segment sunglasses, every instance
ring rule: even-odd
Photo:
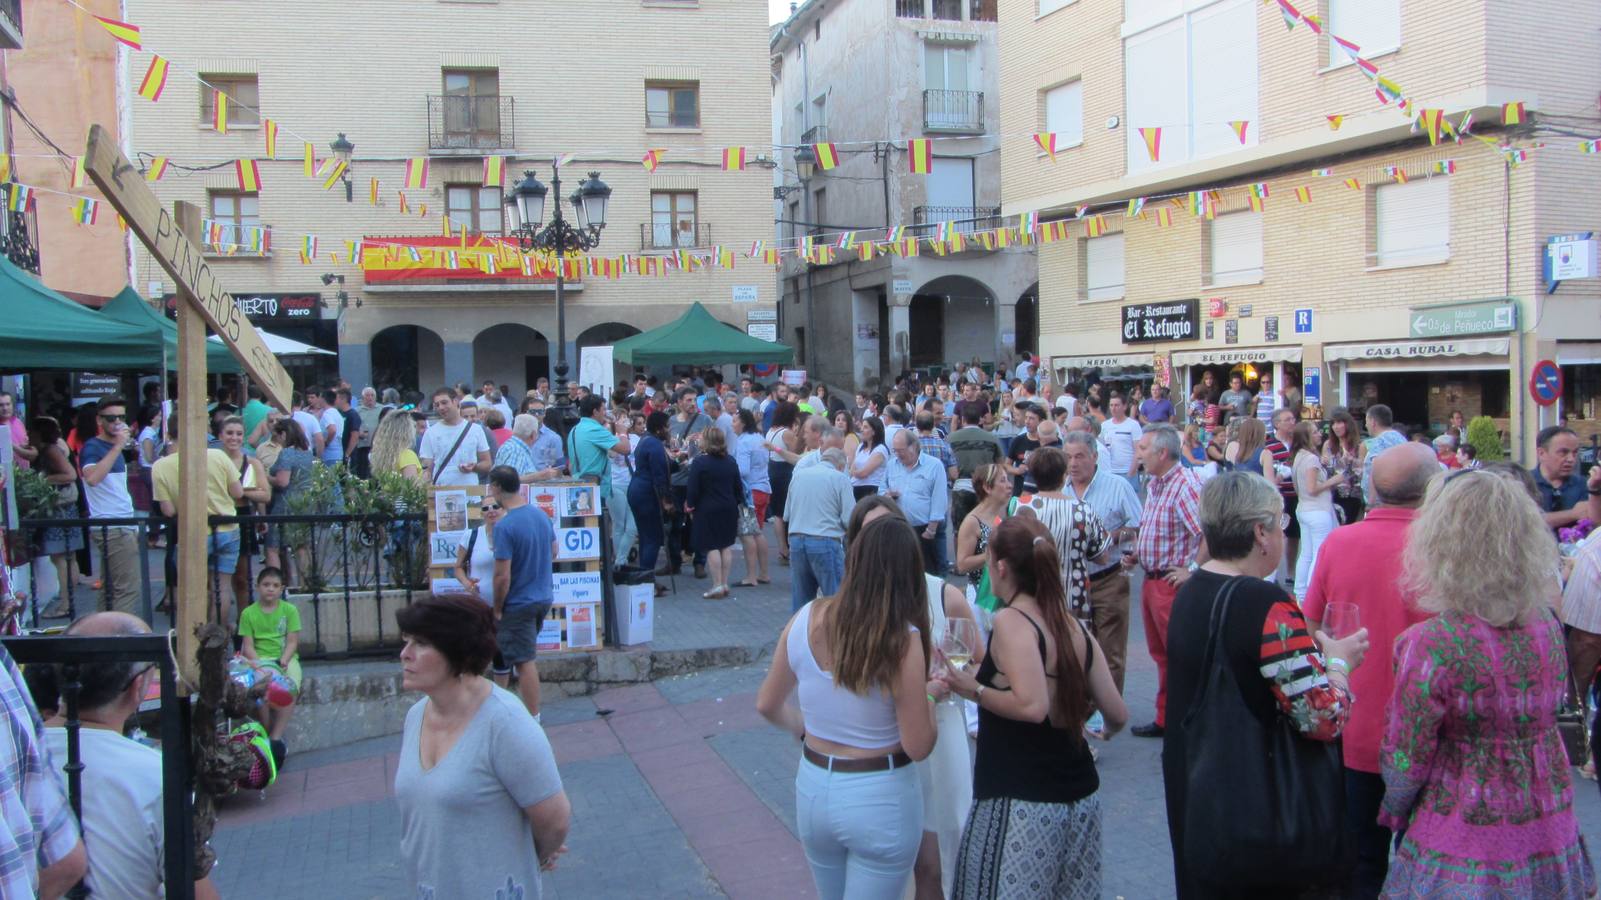
[[[99,416],[99,418],[106,421],[126,421],[127,417],[125,414],[115,414],[111,415],[103,414]]]
[[[497,503],[483,504],[480,508],[482,512],[499,511],[504,507]]]

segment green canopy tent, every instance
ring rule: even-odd
[[[711,365],[755,363],[790,363],[793,359],[793,349],[785,344],[766,341],[748,335],[714,317],[699,302],[695,302],[674,322],[619,341],[613,345],[613,360],[630,365],[675,364]]]
[[[176,370],[178,363],[178,324],[159,312],[146,301],[130,286],[125,288],[102,307],[99,314],[139,329],[148,353],[154,353],[148,364],[154,370],[164,363],[169,370]],[[238,373],[242,369],[227,347],[209,340],[207,346],[207,373]]]
[[[0,369],[11,372],[38,370],[120,371],[147,368],[154,370],[160,365],[159,349],[147,336],[147,330],[99,313],[50,290],[37,279],[0,256],[0,316],[6,324],[0,331]]]

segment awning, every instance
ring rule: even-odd
[[[338,355],[331,351],[297,341],[262,330],[258,327],[257,332],[267,349],[275,356],[328,355]],[[214,342],[221,343],[221,339],[214,335],[208,339]]]
[[[1284,346],[1232,349],[1219,349],[1173,352],[1170,363],[1174,366],[1215,365],[1231,365],[1248,363],[1285,362],[1300,363],[1304,354],[1301,346]]]
[[[1416,359],[1421,358],[1489,355],[1504,356],[1509,353],[1509,338],[1454,339],[1427,339],[1356,344],[1331,344],[1323,346],[1324,360],[1351,360],[1372,361]]]
[[[1560,365],[1601,364],[1601,342],[1575,341],[1560,341],[1557,343],[1556,360]]]
[[[1138,367],[1154,366],[1154,353],[1133,353],[1128,354],[1089,356],[1060,356],[1051,358],[1051,368],[1056,371],[1071,369]]]

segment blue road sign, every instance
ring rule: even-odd
[[[1542,360],[1533,367],[1530,379],[1529,388],[1532,396],[1536,403],[1542,406],[1549,406],[1555,403],[1561,395],[1563,384],[1561,369],[1552,360]]]
[[[1311,308],[1299,308],[1294,310],[1293,321],[1293,331],[1297,334],[1309,334],[1312,332],[1313,312]]]

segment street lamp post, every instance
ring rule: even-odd
[[[352,161],[354,147],[343,132],[339,132],[336,139],[330,143],[330,148],[335,155],[335,159],[346,165],[341,178],[345,188],[347,204],[353,201],[353,184],[349,167]]]
[[[815,349],[818,339],[816,327],[813,270],[811,262],[808,258],[805,263],[806,298],[805,302],[806,336],[803,346],[803,365],[807,367],[808,378],[817,379],[821,377],[817,370]],[[794,160],[802,192],[802,216],[808,236],[815,229],[810,184],[816,170],[817,157],[811,146],[803,145],[796,150]]]
[[[567,378],[568,369],[565,342],[565,278],[562,264],[567,253],[587,251],[597,246],[604,228],[611,190],[593,170],[568,200],[573,206],[576,224],[570,222],[563,216],[559,165],[553,164],[552,184],[549,188],[539,181],[532,170],[525,170],[524,177],[504,199],[509,234],[523,251],[540,250],[552,252],[556,256],[557,360],[554,368],[556,397],[551,409],[564,435],[573,419]],[[545,201],[548,193],[554,193],[553,215],[549,225],[543,225]]]

